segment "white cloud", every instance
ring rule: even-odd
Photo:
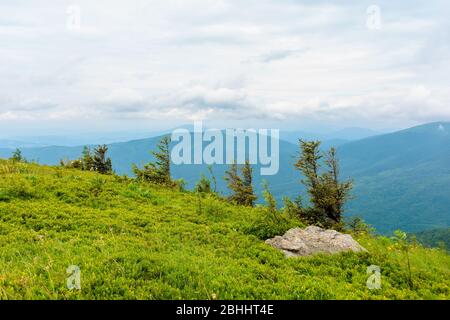
[[[366,28],[366,7],[372,3],[361,1],[349,1],[331,4],[327,1],[259,0],[207,0],[179,1],[133,0],[125,2],[116,0],[74,1],[81,9],[80,30],[67,30],[67,6],[73,2],[43,0],[39,2],[3,0],[0,6],[0,59],[8,62],[0,64],[0,125],[9,119],[46,122],[49,127],[54,119],[74,122],[78,119],[120,119],[124,128],[133,128],[137,120],[148,119],[160,123],[170,118],[185,122],[191,119],[209,119],[217,122],[242,121],[252,124],[256,121],[276,121],[298,125],[314,121],[337,125],[382,125],[387,122],[396,127],[428,121],[450,120],[450,96],[447,92],[450,68],[449,23],[444,8],[449,9],[448,2],[436,0],[426,2],[414,1],[403,4],[386,0],[378,1],[383,20],[381,30],[371,31]]]

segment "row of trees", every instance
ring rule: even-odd
[[[301,152],[294,167],[301,172],[304,177],[301,181],[306,188],[309,198],[309,205],[305,206],[300,195],[293,201],[287,198],[284,199],[285,208],[307,223],[329,227],[337,227],[342,221],[344,206],[350,195],[353,184],[351,180],[340,182],[340,170],[335,148],[331,148],[328,152],[320,151],[320,141],[309,141],[299,140]],[[247,160],[240,168],[236,163],[231,164],[225,176],[230,192],[228,199],[234,203],[240,205],[253,207],[257,198],[253,186],[253,168]],[[159,143],[157,151],[152,152],[156,160],[147,164],[141,170],[133,164],[133,171],[137,179],[167,186],[177,185],[171,177],[170,166],[170,137],[164,137]],[[198,193],[216,193],[217,182],[210,165],[209,171],[214,183],[214,191],[211,186],[211,181],[202,175],[195,188]],[[276,210],[276,202],[265,182],[263,193],[271,212]]]
[[[112,163],[111,158],[107,157],[106,154],[109,148],[105,145],[98,145],[92,152],[89,147],[85,146],[83,150],[82,155],[79,159],[67,161],[61,160],[60,165],[64,167],[78,169],[86,171],[94,171],[103,174],[110,174],[113,172],[112,167]]]
[[[320,141],[309,141],[299,140],[301,152],[295,164],[295,168],[300,171],[303,177],[301,181],[306,188],[309,198],[309,205],[305,206],[302,197],[298,196],[294,201],[284,197],[284,205],[285,209],[307,223],[329,227],[336,227],[342,222],[344,206],[350,195],[353,184],[351,180],[341,182],[340,177],[339,163],[336,156],[336,149],[332,148],[327,152],[320,151]],[[169,187],[182,186],[185,182],[178,180],[173,180],[171,176],[170,138],[165,135],[157,146],[157,150],[152,152],[155,160],[144,165],[142,169],[133,164],[132,168],[137,180],[148,182]],[[235,163],[231,164],[225,176],[230,193],[228,199],[234,203],[245,206],[254,207],[257,199],[253,185],[253,168],[247,160],[244,165],[239,166]],[[61,166],[89,171],[95,171],[105,175],[113,172],[111,159],[105,155],[109,148],[105,145],[100,145],[92,151],[89,147],[85,147],[80,158],[72,161],[61,161]],[[210,180],[202,175],[194,190],[201,194],[210,193],[217,193],[217,181],[212,171],[212,167],[209,165],[208,169],[213,180],[214,188],[212,188]],[[265,182],[263,195],[271,212],[276,213],[276,201]],[[24,161],[21,151],[17,149],[10,160],[17,161]]]

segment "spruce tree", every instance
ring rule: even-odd
[[[94,170],[94,161],[91,152],[90,148],[88,146],[84,146],[81,159],[82,163],[82,170],[89,171]]]
[[[112,163],[111,159],[106,157],[106,154],[109,148],[105,145],[99,145],[98,147],[94,149],[93,162],[93,167],[94,171],[96,171],[102,174],[107,174],[112,172]]]
[[[16,148],[16,149],[13,153],[10,159],[11,160],[15,162],[25,162],[25,159],[23,158],[21,150],[18,148]]]
[[[170,161],[171,163],[170,156],[170,144],[171,140],[169,136],[164,136],[160,142],[158,146],[158,151],[152,153],[156,159],[155,163],[156,171],[157,178],[161,183],[170,184],[171,180]]]
[[[247,159],[244,165],[241,170],[242,174],[242,178],[243,190],[242,189],[243,195],[244,205],[253,207],[254,203],[257,198],[257,197],[254,192],[253,187],[252,181],[253,179],[253,171],[251,166],[248,160]]]
[[[144,165],[144,169],[139,169],[137,166],[133,164],[133,171],[138,179],[158,184],[164,185],[168,185],[173,186],[174,184],[171,177],[170,164],[171,161],[170,156],[170,143],[171,141],[169,136],[164,136],[159,143],[157,147],[159,150],[151,152],[155,158],[155,162],[150,162]]]
[[[238,167],[236,163],[231,164],[230,169],[226,173],[225,179],[228,183],[228,187],[232,192],[229,199],[237,204],[247,206],[254,206],[255,199],[257,198],[253,190],[252,179],[252,169],[249,162],[247,161],[241,170],[242,178],[238,172]]]
[[[336,157],[336,151],[333,147],[325,155],[324,163],[327,167],[326,172],[320,172],[322,159],[324,155],[320,150],[320,141],[306,141],[300,140],[301,154],[295,166],[304,176],[302,182],[306,187],[313,207],[299,210],[303,215],[302,219],[309,223],[316,224],[327,227],[333,226],[338,228],[341,223],[344,205],[349,198],[352,187],[352,181],[348,180],[340,183],[339,176],[339,163]]]
[[[225,179],[228,183],[228,187],[232,193],[229,197],[229,200],[238,204],[242,204],[243,203],[242,196],[242,192],[241,192],[243,184],[241,179],[238,173],[238,168],[236,162],[233,162],[230,166],[229,170],[228,170],[224,173],[226,174]]]
[[[214,174],[212,165],[208,165],[208,172],[210,173],[211,177],[214,187],[213,192],[216,193],[217,193],[217,180],[215,174]]]
[[[211,193],[211,183],[209,179],[208,179],[202,174],[200,179],[197,183],[195,187],[195,191],[201,193]]]
[[[331,148],[327,154],[326,163],[328,167],[328,172],[324,176],[324,180],[327,186],[328,192],[330,196],[331,201],[329,211],[330,212],[329,217],[336,223],[340,223],[342,219],[342,216],[345,203],[350,197],[350,193],[353,186],[352,180],[349,180],[342,182],[339,181],[340,172],[340,168],[339,163],[336,157],[336,148]]]
[[[272,193],[270,191],[268,184],[266,180],[264,180],[262,184],[263,186],[263,196],[266,202],[266,207],[271,217],[275,219],[275,220],[279,220],[277,214],[277,207],[276,200]]]

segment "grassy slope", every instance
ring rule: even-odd
[[[85,172],[33,165],[14,164],[0,159],[0,298],[7,299],[35,298],[54,299],[212,299],[270,299],[372,299],[435,298],[448,299],[450,295],[450,257],[438,249],[412,248],[411,262],[415,287],[412,291],[407,284],[406,262],[403,254],[395,249],[389,239],[365,237],[358,240],[369,250],[370,254],[345,253],[333,256],[318,256],[307,258],[287,259],[280,253],[246,231],[265,214],[262,209],[249,209],[231,205],[224,201],[210,198],[202,200],[202,212],[198,212],[198,198],[190,192],[181,193],[156,187],[136,184],[131,180]],[[366,267],[372,264],[380,265],[382,274],[382,290],[368,290],[366,286]],[[81,291],[69,291],[66,287],[66,267],[74,264],[81,267]]]

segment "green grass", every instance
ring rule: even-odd
[[[265,244],[261,237],[272,229],[264,224],[265,212],[262,208],[251,209],[232,205],[211,195],[203,198],[200,212],[196,193],[180,192],[155,186],[136,183],[131,179],[114,176],[102,176],[94,173],[28,164],[13,163],[0,159],[0,299],[450,299],[450,257],[441,249],[426,249],[416,245],[410,248],[413,288],[409,287],[406,258],[389,239],[360,236],[358,240],[370,253],[347,253],[330,256],[321,255],[307,258],[286,259],[283,254]],[[381,266],[382,288],[378,290],[368,290],[366,268],[372,264]],[[66,267],[77,264],[81,270],[81,290],[69,290],[66,286]],[[292,220],[278,228],[280,233],[296,225]]]

